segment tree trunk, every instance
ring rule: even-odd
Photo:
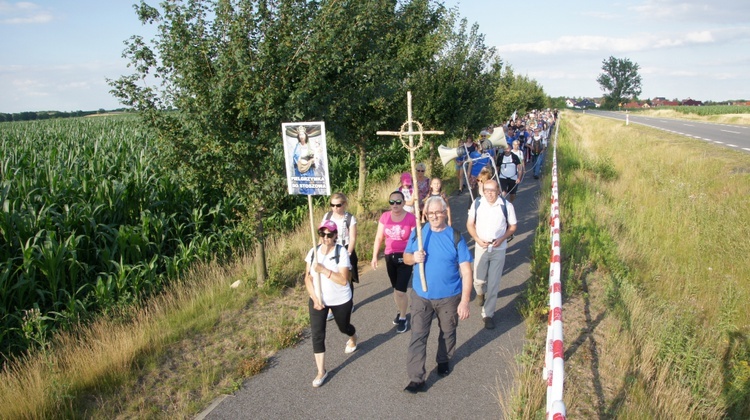
[[[358,201],[358,214],[366,214],[364,213],[367,209],[365,207],[365,197],[366,177],[367,173],[366,162],[366,150],[364,145],[364,141],[360,141],[358,145],[359,159],[359,180],[357,197]]]

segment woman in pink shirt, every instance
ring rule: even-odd
[[[378,256],[383,239],[385,239],[385,259],[388,275],[394,290],[394,298],[398,311],[393,323],[397,325],[396,332],[401,333],[408,331],[408,322],[406,318],[408,303],[407,289],[412,270],[412,266],[403,263],[403,253],[412,230],[416,228],[416,218],[413,214],[404,210],[405,197],[401,191],[395,191],[388,197],[391,210],[383,213],[379,220],[377,232],[375,236],[371,264],[372,268],[376,269],[378,265]]]

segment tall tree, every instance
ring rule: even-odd
[[[457,10],[450,10],[436,34],[442,47],[432,60],[427,61],[418,71],[412,74],[408,82],[415,95],[414,113],[426,128],[444,130],[447,136],[429,136],[426,140],[429,145],[429,160],[432,164],[432,176],[442,176],[442,165],[438,164],[437,145],[447,143],[451,138],[462,137],[469,133],[477,134],[480,129],[491,122],[491,109],[492,93],[499,79],[497,75],[502,67],[502,61],[497,57],[495,49],[484,45],[484,35],[479,32],[479,26],[475,24],[469,27],[467,19],[463,19],[456,26]]]
[[[607,92],[604,96],[605,100],[603,106],[605,108],[611,109],[616,107],[621,103],[632,99],[636,99],[641,92],[641,77],[638,73],[639,68],[638,64],[631,62],[628,58],[620,59],[611,56],[603,62],[602,68],[603,72],[598,76],[597,81],[603,91]]]
[[[307,53],[314,61],[307,75],[305,84],[309,89],[309,98],[335,132],[338,139],[357,152],[359,159],[359,174],[358,197],[361,203],[364,196],[367,170],[367,153],[377,148],[378,144],[390,140],[375,137],[375,131],[397,127],[405,120],[407,77],[429,63],[440,49],[441,43],[437,31],[445,10],[442,6],[435,6],[428,0],[413,0],[409,1],[381,0],[333,1],[321,2],[321,11],[311,23],[313,30]]]
[[[527,111],[544,108],[547,104],[547,96],[540,85],[534,80],[522,75],[516,75],[510,66],[507,66],[502,74],[501,80],[494,93],[494,99],[492,103],[495,120],[498,123],[504,123],[515,111],[519,115],[524,115]]]
[[[263,202],[283,202],[287,199],[283,170],[267,166],[271,155],[281,155],[281,145],[278,139],[281,120],[308,114],[304,102],[294,94],[310,62],[298,55],[299,47],[309,36],[309,27],[299,23],[310,21],[317,6],[314,2],[288,0],[274,1],[184,1],[167,0],[156,9],[142,1],[134,7],[142,24],[158,24],[157,37],[149,42],[135,35],[127,41],[124,56],[129,59],[134,73],[110,82],[113,94],[123,103],[136,109],[149,127],[155,131],[170,162],[183,176],[208,192],[214,191],[216,195],[241,193],[249,210]]]
[[[322,1],[290,0],[164,0],[157,9],[142,2],[135,8],[143,24],[159,24],[157,38],[150,43],[136,36],[129,39],[125,53],[136,73],[110,82],[114,93],[125,104],[136,108],[163,142],[175,165],[188,177],[206,188],[225,193],[242,192],[249,208],[262,200],[276,202],[286,200],[283,171],[266,167],[269,155],[281,155],[278,133],[281,121],[324,119],[334,138],[358,151],[360,156],[360,198],[364,193],[365,153],[377,130],[390,127],[395,123],[396,104],[404,101],[406,76],[439,50],[432,37],[445,9],[427,0],[326,0]],[[153,75],[160,84],[149,85]]]

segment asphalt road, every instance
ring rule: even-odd
[[[391,419],[429,418],[442,419],[502,419],[499,395],[509,395],[514,384],[515,357],[521,353],[526,328],[516,306],[529,275],[529,253],[538,219],[538,181],[529,176],[521,185],[515,204],[519,223],[517,233],[508,250],[495,319],[496,329],[485,330],[473,293],[469,319],[460,322],[457,333],[457,345],[450,375],[444,378],[437,376],[435,359],[438,330],[435,321],[428,341],[427,370],[427,391],[414,395],[402,391],[409,381],[406,372],[406,358],[410,332],[398,335],[392,322],[396,310],[384,264],[364,274],[354,291],[355,309],[352,319],[360,338],[358,351],[350,355],[343,353],[347,337],[338,331],[332,321],[328,323],[326,343],[326,366],[330,373],[327,382],[320,388],[313,388],[311,384],[316,371],[309,335],[296,346],[279,352],[264,371],[246,381],[237,393],[217,399],[196,418],[203,419]],[[465,228],[466,214],[470,201],[469,193],[449,197],[454,224],[469,238]]]
[[[610,118],[624,121],[628,120],[629,124],[639,124],[713,143],[718,145],[743,151],[750,152],[750,126],[723,124],[698,122],[698,121],[643,116],[636,114],[627,114],[623,112],[592,110],[586,110],[586,114]]]

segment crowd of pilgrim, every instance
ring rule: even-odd
[[[472,196],[468,210],[454,208],[453,212],[468,211],[466,226],[454,226],[449,200],[440,178],[427,176],[425,163],[416,163],[416,180],[407,171],[401,175],[399,184],[389,196],[389,209],[379,217],[370,266],[376,270],[383,264],[390,280],[396,312],[391,322],[397,335],[411,330],[406,367],[409,382],[404,391],[414,393],[425,390],[426,370],[426,345],[432,320],[437,319],[440,330],[436,360],[438,376],[447,376],[451,371],[450,360],[456,345],[456,326],[469,317],[469,303],[473,290],[486,330],[495,329],[494,315],[505,258],[505,251],[516,230],[517,212],[513,205],[519,186],[529,173],[537,180],[540,175],[546,150],[558,112],[549,110],[530,112],[519,118],[513,117],[505,124],[488,126],[480,131],[476,141],[472,135],[466,136],[456,150],[455,162],[458,181],[456,196],[467,193]],[[357,239],[357,218],[347,210],[347,196],[336,192],[330,199],[330,211],[325,214],[318,228],[319,244],[307,253],[305,282],[308,293],[312,344],[317,373],[312,383],[316,389],[325,383],[329,373],[325,366],[326,322],[333,321],[340,332],[348,337],[343,351],[348,354],[355,352],[359,344],[359,334],[352,323],[354,286],[359,281],[358,262],[355,247]],[[490,142],[490,137],[497,139],[496,130],[502,130],[505,141]],[[463,233],[470,235],[475,245],[472,254]],[[420,220],[422,242],[418,241],[417,216]],[[315,285],[316,278],[320,280],[319,292]],[[383,259],[379,257],[384,246]]]

